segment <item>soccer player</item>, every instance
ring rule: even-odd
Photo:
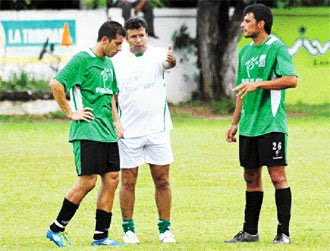
[[[226,134],[226,141],[231,142],[236,142],[235,135],[239,124],[239,152],[240,164],[244,169],[244,178],[246,182],[246,197],[245,216],[243,230],[226,243],[253,242],[258,241],[258,221],[263,198],[263,192],[261,174],[262,166],[267,166],[270,177],[275,188],[275,198],[277,209],[278,223],[277,234],[273,242],[275,244],[283,244],[290,243],[289,226],[291,206],[291,191],[285,173],[285,167],[287,163],[287,122],[284,105],[285,89],[296,87],[297,83],[296,73],[286,46],[276,38],[270,35],[273,21],[271,10],[262,4],[255,4],[246,7],[244,11],[245,16],[241,26],[245,38],[251,38],[253,42],[246,46],[240,51],[237,82],[237,86],[232,90],[237,91],[236,106],[233,116],[232,123]]]
[[[127,40],[130,51],[118,53],[113,60],[117,75],[119,92],[118,97],[118,106],[120,113],[120,118],[124,132],[123,138],[119,140],[120,163],[121,169],[121,178],[120,201],[123,220],[122,224],[124,232],[124,242],[134,244],[140,242],[136,234],[133,219],[133,213],[135,197],[135,187],[138,175],[138,167],[146,163],[149,164],[156,191],[155,196],[159,219],[158,224],[160,242],[175,242],[175,238],[171,232],[170,227],[171,194],[169,176],[170,165],[173,161],[173,157],[170,140],[170,131],[172,124],[166,99],[165,84],[165,72],[177,64],[170,45],[168,50],[147,46],[148,31],[147,24],[141,18],[131,18],[124,25],[127,31]]]
[[[119,245],[119,243],[108,238],[108,233],[111,221],[114,196],[119,180],[119,154],[117,137],[121,137],[123,132],[119,125],[115,129],[114,122],[117,126],[118,117],[112,117],[112,109],[116,110],[115,96],[118,92],[117,81],[111,60],[106,57],[111,57],[121,50],[122,43],[127,32],[119,23],[108,21],[99,28],[97,42],[94,47],[76,54],[70,61],[49,83],[54,96],[60,107],[71,121],[69,140],[73,146],[74,158],[78,180],[65,196],[62,207],[57,217],[50,226],[46,236],[57,245],[63,247],[72,246],[64,230],[74,215],[84,197],[95,187],[97,176],[101,175],[101,186],[97,197],[96,224],[92,246],[107,245]],[[74,106],[73,112],[66,100],[65,92],[70,90]]]

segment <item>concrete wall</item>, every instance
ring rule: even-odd
[[[2,79],[9,79],[16,73],[23,71],[28,72],[30,76],[39,79],[50,80],[56,73],[74,54],[83,49],[91,47],[95,44],[98,29],[103,22],[107,19],[107,14],[105,9],[100,9],[96,10],[69,10],[57,11],[53,10],[37,11],[0,11],[0,75]],[[149,43],[154,46],[159,46],[167,48],[168,44],[172,43],[171,38],[174,32],[179,29],[182,25],[186,25],[192,37],[195,37],[196,31],[196,9],[154,9],[155,19],[154,23],[155,27],[155,32],[159,37],[159,39],[149,38]],[[193,79],[188,77],[188,82],[186,76],[193,76],[197,71],[195,64],[197,58],[193,56],[186,61],[177,65],[176,69],[171,72],[168,77],[167,90],[168,98],[169,102],[176,103],[189,101],[193,92],[197,89],[197,84]],[[63,28],[53,28],[60,25],[65,22],[69,22],[71,35],[74,42],[72,46],[66,47],[60,45]],[[112,19],[121,23],[124,21],[121,15],[121,9],[115,8],[111,8],[108,14]],[[50,36],[51,40],[49,44],[53,44],[54,48],[52,53],[49,45],[45,48],[46,52],[40,60],[39,58],[45,39]],[[174,51],[179,60],[182,57],[181,52]],[[50,22],[49,27],[35,27]],[[17,24],[17,28],[13,27]]]

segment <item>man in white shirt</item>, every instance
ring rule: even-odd
[[[177,64],[170,45],[167,51],[162,48],[155,48],[147,45],[148,29],[147,24],[141,18],[131,18],[125,24],[127,35],[126,39],[129,45],[129,51],[121,53],[112,59],[116,70],[119,91],[118,100],[119,113],[121,124],[117,123],[116,128],[123,128],[124,136],[119,141],[121,177],[120,201],[123,219],[124,243],[140,243],[135,233],[133,218],[133,213],[135,197],[135,187],[138,174],[138,167],[146,163],[149,164],[156,190],[155,197],[159,215],[158,225],[160,234],[159,238],[161,242],[176,242],[170,230],[171,193],[169,179],[169,171],[170,165],[173,161],[173,157],[170,140],[170,132],[172,124],[166,99],[165,86],[165,72]]]

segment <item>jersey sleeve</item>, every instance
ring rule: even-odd
[[[287,47],[283,46],[281,46],[278,50],[276,61],[277,61],[275,69],[275,73],[280,76],[295,76],[296,74],[296,72],[292,62],[292,59],[288,51]]]
[[[77,85],[81,85],[83,79],[84,73],[84,69],[86,64],[84,64],[83,59],[79,54],[73,57],[67,64],[55,77],[55,79],[59,81],[60,83],[64,85],[65,89],[65,92],[68,92],[73,86]]]

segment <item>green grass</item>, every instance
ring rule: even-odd
[[[153,197],[154,189],[148,166],[141,166],[137,186],[135,216],[136,228],[142,243],[137,246],[124,246],[117,250],[277,250],[329,250],[329,209],[330,179],[328,169],[330,159],[328,151],[330,118],[324,117],[297,117],[289,119],[289,167],[287,173],[293,193],[293,202],[291,232],[293,244],[283,247],[274,247],[271,243],[276,231],[276,210],[274,200],[274,190],[265,169],[263,174],[265,195],[260,221],[260,242],[255,244],[225,245],[223,240],[233,237],[242,227],[245,185],[242,176],[242,170],[238,163],[238,144],[229,144],[224,141],[224,135],[230,123],[230,119],[212,119],[192,118],[188,116],[175,116],[174,121],[175,128],[172,132],[172,144],[176,161],[171,167],[171,184],[173,193],[172,228],[177,240],[175,245],[162,245],[158,243],[157,224],[157,213]],[[2,179],[0,187],[0,250],[57,250],[45,237],[46,230],[57,214],[65,194],[77,179],[74,171],[71,146],[67,141],[69,125],[67,121],[56,121],[41,119],[20,120],[16,116],[15,120],[0,124],[0,158]],[[94,229],[95,200],[98,189],[94,189],[84,200],[74,218],[67,228],[74,246],[71,250],[92,250],[89,246]],[[117,190],[113,213],[113,219],[110,236],[120,241],[122,236],[118,192]],[[93,248],[93,250],[106,250],[106,248]]]

